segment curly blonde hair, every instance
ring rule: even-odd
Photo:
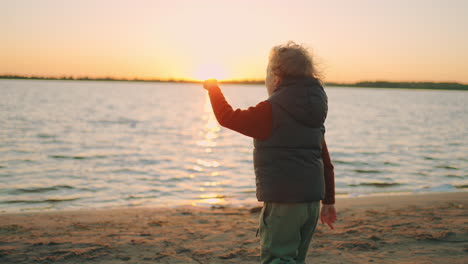
[[[313,77],[320,81],[320,75],[315,66],[310,53],[307,48],[292,41],[288,41],[286,44],[278,45],[273,47],[270,52],[269,59],[269,63],[270,71],[276,76],[282,79],[286,78],[303,77]]]

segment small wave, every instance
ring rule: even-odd
[[[462,176],[450,174],[449,175],[445,175],[445,177],[450,178],[465,178]]]
[[[161,196],[157,195],[130,195],[127,197],[123,199],[128,200],[132,200],[147,199],[158,198]]]
[[[145,171],[137,170],[127,168],[123,168],[121,169],[114,170],[110,171],[113,173],[126,174],[135,174],[144,175],[149,174]]]
[[[202,195],[194,198],[197,199],[202,199],[200,200],[209,199],[222,199],[231,197],[232,196],[224,195],[217,194],[213,195]]]
[[[55,191],[63,189],[74,189],[74,187],[66,185],[56,185],[58,186],[44,187],[37,187],[23,188],[19,188],[12,191],[11,194],[31,193],[41,193],[46,192]]]
[[[16,150],[12,150],[12,152],[22,154],[26,154],[35,152],[33,150],[25,149],[14,149]]]
[[[256,193],[256,190],[254,189],[250,190],[239,191],[238,193]]]
[[[381,152],[362,152],[359,154],[368,155],[378,155],[383,153]]]
[[[190,177],[171,177],[169,178],[164,178],[159,180],[163,183],[179,182],[188,181],[192,180],[192,178]]]
[[[392,187],[396,186],[403,185],[402,183],[398,183],[394,182],[393,183],[377,182],[362,182],[364,183],[354,184],[348,184],[348,186],[356,187],[357,186],[367,186],[383,188],[388,187]]]
[[[65,143],[65,141],[53,139],[53,140],[42,141],[41,144],[60,144]]]
[[[190,168],[185,168],[184,171],[191,173],[197,173],[205,171],[203,170],[204,169],[198,166],[194,166]]]
[[[142,159],[141,158],[140,162],[145,165],[155,165],[160,163],[162,161],[158,160]]]
[[[355,165],[360,165],[362,166],[369,165],[369,163],[356,161],[347,161],[336,159],[337,160],[332,160],[332,163],[338,164]]]
[[[102,155],[86,156],[75,156],[57,155],[51,155],[48,157],[59,159],[75,159],[80,160],[85,159],[102,158],[107,158],[107,156],[106,155]]]
[[[28,204],[45,203],[56,203],[72,201],[78,200],[81,198],[49,198],[51,199],[37,200],[12,200],[0,202],[0,203],[9,204],[24,203]]]
[[[463,184],[465,185],[455,185],[455,188],[460,189],[464,189],[468,188],[468,184]]]
[[[414,192],[440,192],[453,191],[457,189],[452,185],[450,184],[441,184],[443,185],[439,185],[431,187],[427,187],[420,189],[414,190]]]
[[[56,136],[56,135],[44,133],[41,133],[37,134],[37,137],[40,138],[55,138]]]
[[[378,173],[383,173],[383,171],[379,170],[369,170],[359,169],[355,169],[354,172],[361,173],[373,173],[371,174]]]
[[[62,202],[73,201],[81,199],[79,198],[65,198],[61,199],[57,198],[51,198],[53,199],[48,199],[44,200],[44,202],[55,203]]]
[[[138,120],[136,120],[122,117],[115,120],[93,120],[89,121],[89,123],[101,125],[111,125],[115,124],[120,125],[128,125],[131,127],[135,127],[137,123],[141,122]]]
[[[452,170],[458,170],[459,168],[447,165],[439,165],[434,167],[438,168]]]

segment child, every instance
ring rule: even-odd
[[[269,97],[267,100],[245,110],[233,110],[224,97],[215,79],[205,81],[204,88],[208,90],[214,113],[220,125],[254,138],[254,167],[256,178],[256,193],[258,201],[264,202],[260,217],[261,263],[305,263],[308,248],[319,217],[320,201],[322,199],[321,222],[329,225],[332,230],[336,215],[334,204],[334,173],[324,136],[325,130],[324,123],[327,113],[327,97],[315,70],[311,57],[305,48],[292,42],[273,47],[270,54],[265,81]]]

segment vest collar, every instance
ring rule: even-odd
[[[315,85],[320,84],[319,80],[311,76],[306,76],[302,77],[287,77],[282,79],[275,90],[275,92],[285,87],[293,87],[299,85]]]

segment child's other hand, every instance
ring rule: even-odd
[[[332,229],[334,229],[333,224],[336,220],[336,212],[335,208],[333,204],[323,204],[321,209],[321,213],[320,217],[321,221],[322,224],[326,223]]]
[[[218,83],[216,79],[207,79],[209,80],[205,80],[203,84],[204,89],[209,90],[212,88],[217,87],[218,85]]]

